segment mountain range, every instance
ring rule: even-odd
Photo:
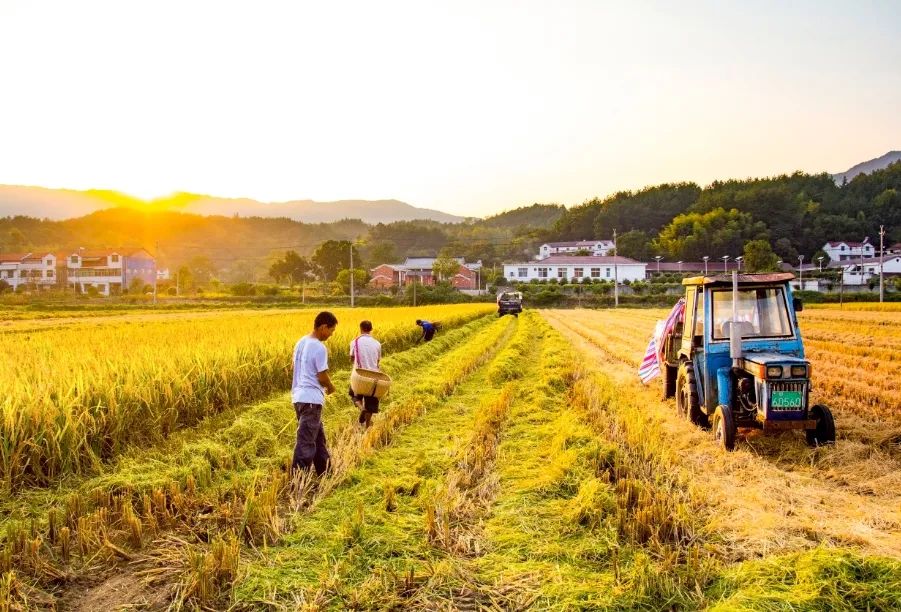
[[[142,210],[168,210],[209,216],[214,215],[248,217],[286,218],[307,223],[326,223],[347,219],[360,219],[369,224],[388,223],[397,221],[428,220],[446,223],[462,223],[466,218],[436,210],[416,207],[398,200],[344,200],[325,202],[302,200],[268,203],[246,198],[236,199],[181,193],[147,203],[117,192],[97,190],[83,191],[22,186],[0,185],[0,217],[18,215],[57,220],[81,217],[102,209],[120,206],[126,206]]]
[[[891,151],[882,156],[856,165],[843,172],[836,173],[832,175],[837,184],[841,184],[846,181],[850,181],[860,174],[868,174],[885,168],[891,164],[901,160],[901,151]]]

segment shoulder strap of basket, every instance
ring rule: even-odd
[[[361,362],[360,358],[358,341],[360,336],[357,336],[354,340],[354,349],[355,365],[357,368],[361,368]]]

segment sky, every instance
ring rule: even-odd
[[[901,1],[878,1],[565,1],[489,0],[344,2],[189,0],[0,0],[0,183],[76,189],[113,189],[148,199],[179,191],[270,201],[396,198],[415,205],[467,216],[482,216],[537,202],[572,205],[621,190],[674,181],[699,182],[794,172],[838,172],[901,147]]]

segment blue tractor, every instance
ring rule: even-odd
[[[675,396],[678,413],[699,426],[712,429],[716,440],[728,451],[735,447],[737,428],[756,428],[768,432],[804,429],[808,444],[815,446],[835,442],[835,424],[830,410],[824,405],[810,405],[811,367],[806,357],[795,313],[802,310],[801,299],[793,297],[789,281],[794,277],[791,273],[751,274],[734,274],[730,276],[700,276],[682,280],[686,290],[683,318],[663,340],[661,374],[664,398]]]

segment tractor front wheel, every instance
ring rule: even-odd
[[[736,435],[736,428],[733,417],[731,408],[727,405],[719,405],[714,414],[712,427],[714,434],[714,438],[718,444],[728,451],[734,451]]]
[[[821,405],[814,405],[811,409],[810,416],[817,421],[816,427],[805,432],[808,445],[813,446],[819,446],[829,444],[834,444],[836,435],[834,420],[831,412],[828,407]]]

